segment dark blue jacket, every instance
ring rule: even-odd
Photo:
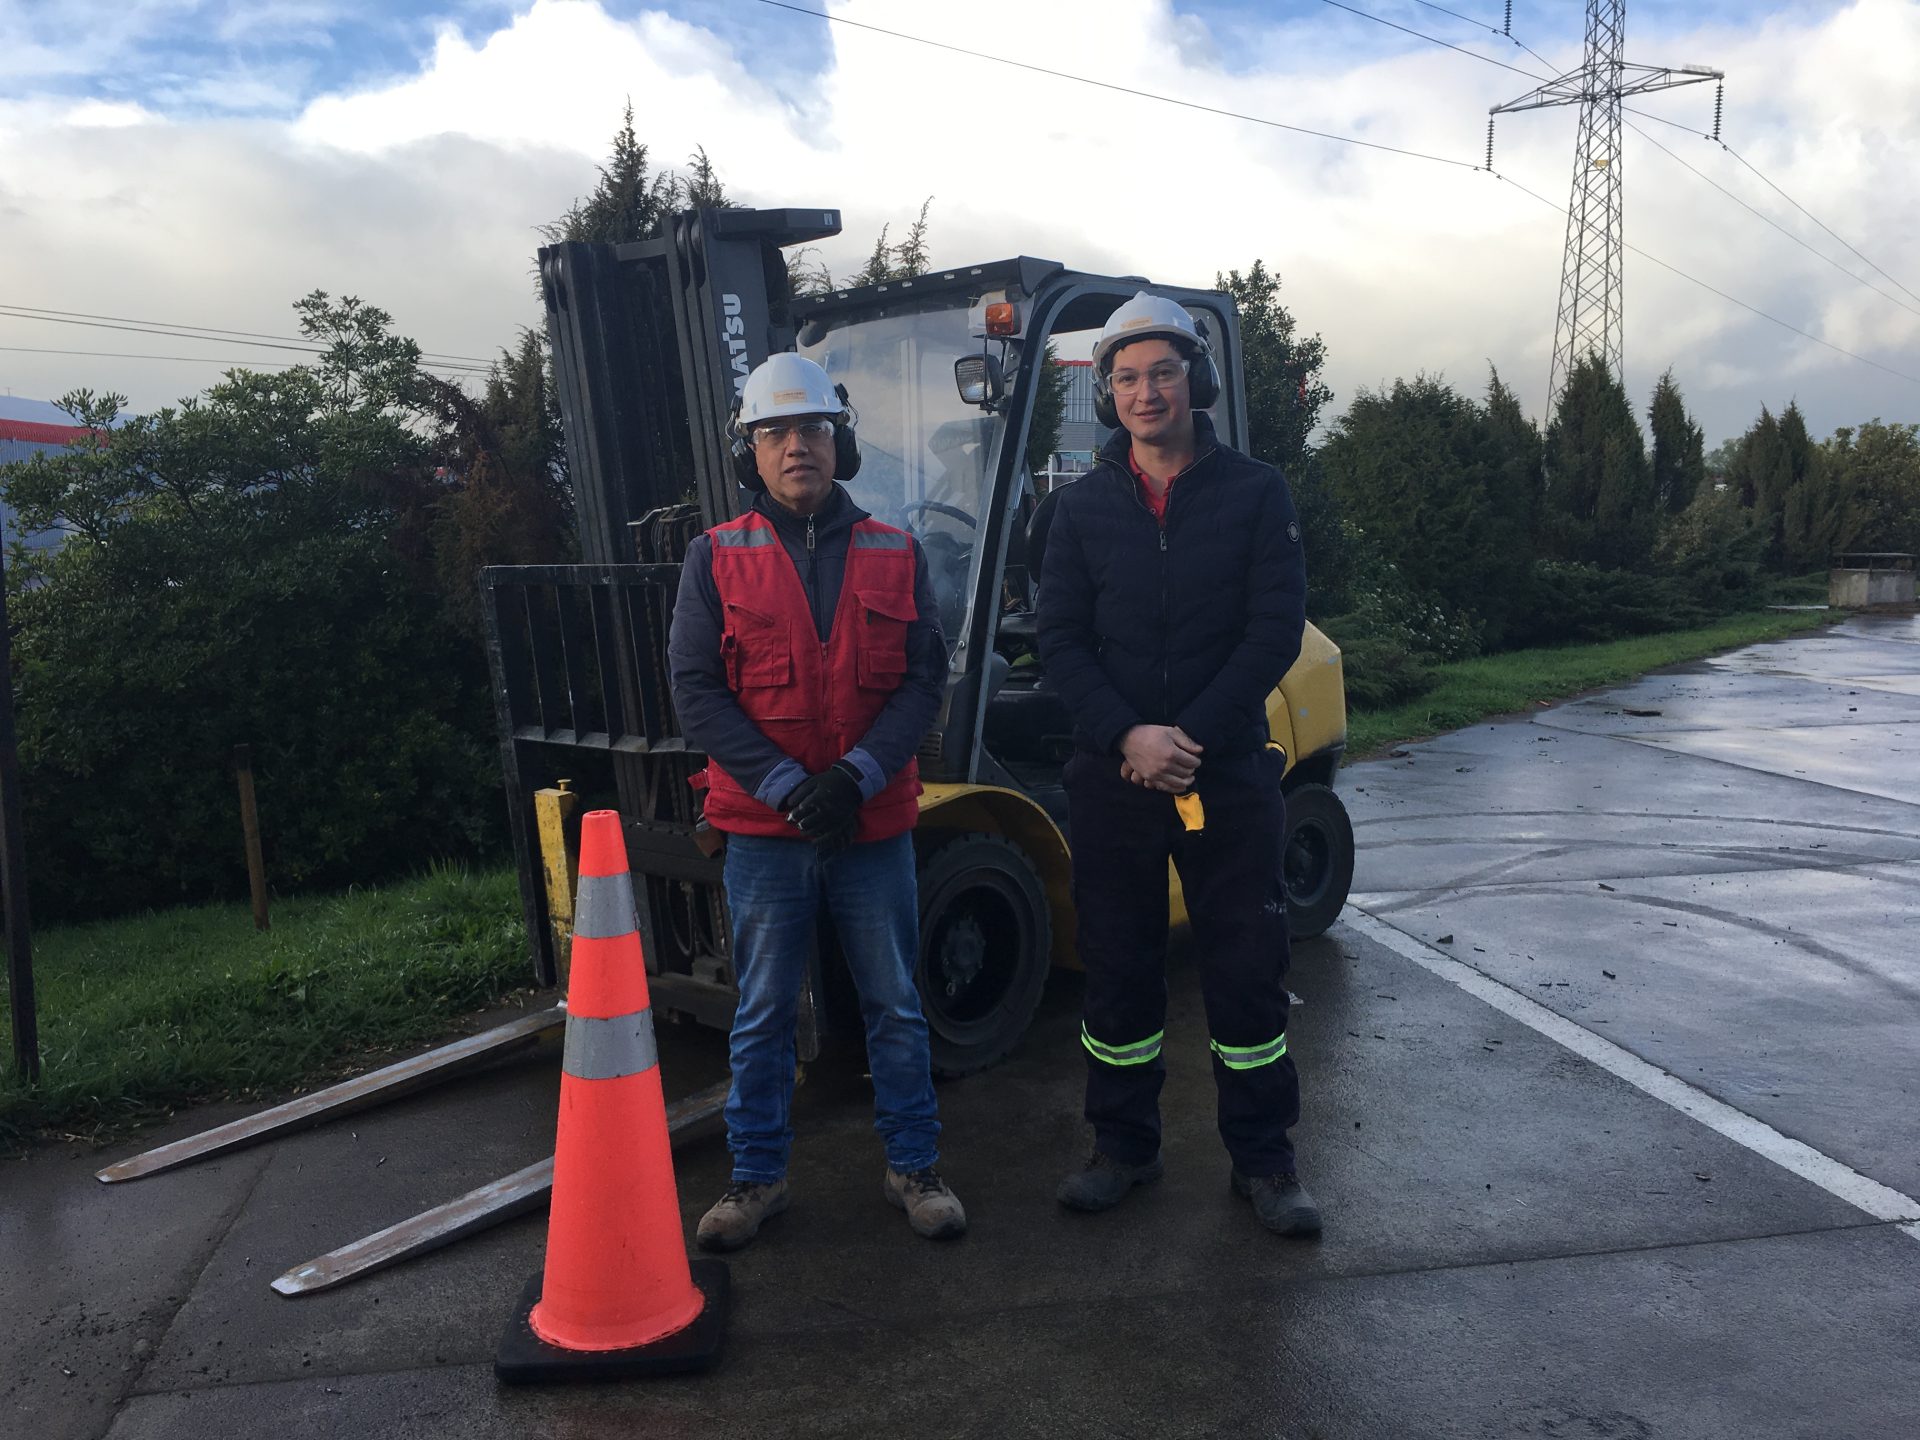
[[[688,544],[668,642],[672,694],[687,744],[705,753],[755,798],[776,807],[807,773],[775,744],[744,714],[727,682],[720,648],[725,619],[712,571],[710,538],[703,534]],[[908,672],[863,740],[845,757],[860,773],[863,796],[870,799],[908,764],[935,718],[944,690],[948,659],[925,559],[915,539],[915,597],[919,617],[908,626]],[[839,602],[852,526],[868,516],[837,483],[827,504],[809,523],[761,494],[752,507],[772,521],[807,593],[819,640],[826,642]]]
[[[1036,629],[1046,674],[1074,717],[1077,743],[1098,753],[1114,753],[1129,728],[1142,723],[1177,725],[1204,747],[1207,761],[1257,750],[1270,739],[1265,700],[1298,656],[1304,627],[1305,567],[1296,513],[1284,479],[1276,469],[1217,442],[1209,417],[1195,414],[1199,457],[1171,486],[1164,528],[1156,521],[1127,465],[1130,437],[1121,430],[1103,448],[1094,470],[1059,494],[1045,550]]]

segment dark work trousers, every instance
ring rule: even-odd
[[[1298,1076],[1285,1044],[1289,943],[1280,868],[1285,806],[1279,787],[1285,759],[1272,751],[1202,762],[1195,786],[1205,810],[1203,831],[1185,832],[1170,796],[1123,780],[1118,757],[1076,751],[1063,775],[1070,805],[1073,886],[1079,951],[1086,973],[1082,1039],[1089,1066],[1085,1111],[1098,1149],[1124,1164],[1144,1164],[1160,1147],[1159,1097],[1166,1074],[1160,1051],[1166,1012],[1165,964],[1169,929],[1168,860],[1177,865],[1190,917],[1210,1036],[1220,1133],[1236,1168],[1250,1176],[1294,1173],[1295,1161],[1288,1131],[1299,1119]]]

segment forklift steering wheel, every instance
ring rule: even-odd
[[[957,520],[977,532],[980,527],[978,519],[971,514],[957,507],[943,502],[928,500],[905,503],[900,510],[903,521],[913,512],[926,510]],[[902,528],[913,528],[909,525]]]

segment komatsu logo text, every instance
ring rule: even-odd
[[[745,327],[739,295],[728,293],[722,296],[724,316],[724,329],[737,400],[743,392],[750,368],[744,335]]]

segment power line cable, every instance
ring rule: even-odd
[[[224,366],[230,368],[256,368],[266,366],[285,368],[298,366],[301,362],[250,357],[244,360],[202,356],[169,355],[146,352],[104,352],[100,351],[0,345],[0,352],[79,357],[170,361]],[[446,370],[439,366],[423,364],[420,368],[431,371],[447,379],[463,378],[472,372]]]
[[[1416,158],[1469,170],[1480,169],[1476,163],[1300,126],[1058,70],[918,36],[789,3],[784,0],[756,0],[763,5],[913,43],[1067,81],[1316,138]]]
[[[1632,121],[1626,121],[1627,127],[1703,181],[1722,193],[1753,215],[1852,280],[1912,314],[1920,317],[1920,310],[1875,285],[1865,278],[1853,272],[1834,259],[1756,208],[1674,152]]]
[[[1920,296],[1819,218],[1723,140],[1714,141],[1714,137],[1684,123],[1627,106],[1622,107],[1627,113],[1681,130],[1718,144],[1721,149],[1784,199],[1804,216],[1837,241],[1873,270],[1916,301],[1920,301]]]
[[[1524,43],[1508,29],[1493,26],[1490,21],[1467,15],[1435,3],[1431,0],[1414,0],[1418,4],[1486,30],[1491,34],[1507,40],[1553,70],[1558,70],[1554,63]]]
[[[1735,297],[1628,242],[1623,242],[1624,248],[1672,273],[1753,314],[1793,333],[1844,356],[1915,384],[1920,384],[1920,376],[1914,376],[1836,345]],[[1568,213],[1562,206],[1508,176],[1495,171],[1494,176],[1564,216]]]
[[[287,342],[253,341],[219,336],[203,335],[177,330],[75,319],[39,314],[25,314],[0,305],[0,318],[15,318],[102,328],[130,333],[294,351],[306,355],[321,356],[328,353],[328,347]],[[423,355],[421,366],[472,374],[490,373],[490,367],[439,360],[428,361]]]
[[[1920,296],[1868,257],[1802,205],[1784,190],[1723,141],[1721,147],[1738,162],[1785,199],[1810,220],[1895,286],[1917,300]]]
[[[294,347],[323,349],[305,341],[295,341],[293,337],[262,332],[253,332],[170,322],[162,322],[118,316],[35,307],[0,301],[0,310],[26,312],[21,318],[34,317],[58,318],[74,321],[109,321],[152,328],[155,333],[172,333],[181,338],[194,338],[183,332],[197,332],[220,337],[246,337],[257,340],[285,342]],[[422,350],[421,355],[435,359],[473,363],[489,367],[493,362],[477,357]]]
[[[1339,0],[1320,0],[1323,4],[1456,52],[1545,84],[1551,77],[1541,76],[1409,27],[1343,3]]]

